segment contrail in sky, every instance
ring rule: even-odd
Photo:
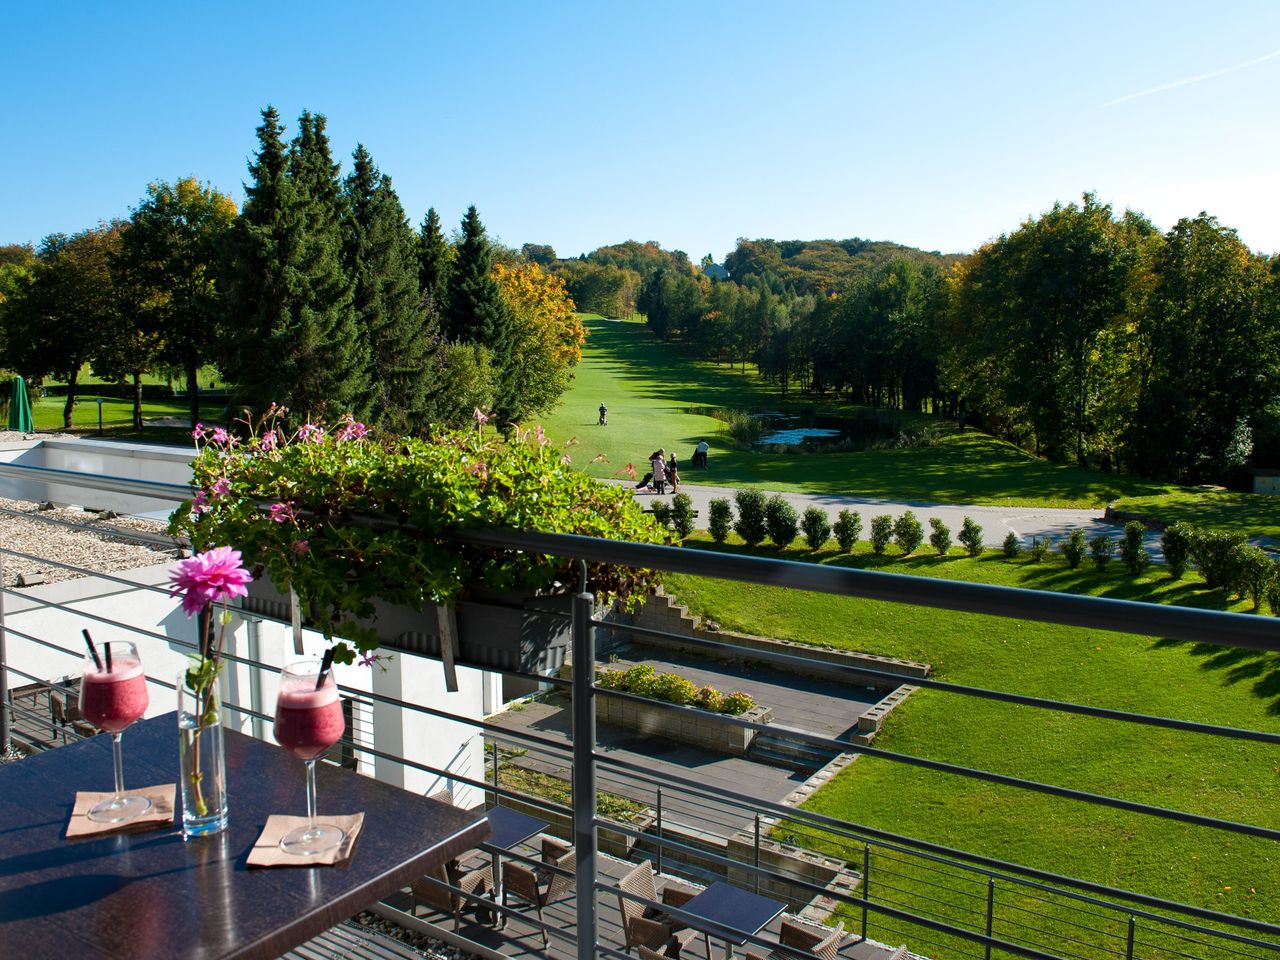
[[[1128,101],[1221,76],[1249,68],[1263,62],[1280,57],[1280,49],[1251,60],[1219,70],[1183,79],[1142,91],[1123,96],[1105,103],[1101,105],[1101,110]]]

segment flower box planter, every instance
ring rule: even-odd
[[[688,707],[682,707],[659,700],[638,701],[609,696],[607,692],[599,692],[595,698],[597,721],[633,730],[645,736],[663,738],[737,756],[745,755],[757,733],[754,729],[739,726],[734,720],[747,720],[759,723],[769,723],[773,718],[771,707],[757,706],[736,717]]]
[[[565,594],[528,597],[504,597],[481,601],[462,601],[457,604],[458,651],[454,661],[461,665],[504,672],[542,674],[559,669],[566,659],[571,644],[571,597]],[[430,605],[421,612],[402,606],[395,606],[374,600],[375,616],[371,621],[361,621],[359,625],[375,627],[382,646],[407,653],[443,659],[436,608]],[[264,577],[250,583],[242,605],[245,612],[286,623],[291,622],[289,597]],[[305,609],[301,621],[308,625]]]

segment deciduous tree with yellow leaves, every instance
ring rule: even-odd
[[[512,344],[512,362],[497,389],[506,422],[515,422],[550,411],[569,384],[573,368],[581,359],[581,348],[586,338],[586,331],[561,278],[548,273],[534,262],[513,267],[498,263],[492,273],[499,284],[503,299],[513,315]]]

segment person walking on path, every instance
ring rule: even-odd
[[[599,407],[599,414],[598,425],[602,426],[607,425],[607,406],[602,402]]]
[[[657,494],[661,494],[665,493],[666,472],[665,453],[664,449],[659,448],[650,458],[654,489]]]
[[[676,455],[673,451],[666,465],[666,479],[671,483],[673,494],[679,494],[679,488],[678,460]]]

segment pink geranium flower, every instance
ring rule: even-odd
[[[263,434],[259,440],[259,447],[264,451],[271,451],[275,449],[277,445],[277,439],[275,431],[271,430]]]
[[[342,423],[336,437],[341,441],[349,441],[362,439],[367,435],[368,430],[365,424],[356,421],[349,413],[346,418]]]
[[[247,595],[247,584],[252,581],[252,576],[241,564],[241,553],[229,547],[218,547],[177,562],[170,570],[169,578],[173,586],[172,595],[181,598],[183,611],[190,617],[204,610],[211,604]]]
[[[309,552],[310,549],[308,540],[299,540],[292,543],[291,548],[292,552],[297,556],[301,556]]]
[[[207,505],[207,495],[205,491],[201,489],[196,491],[192,500],[192,512],[198,515],[204,513],[209,509]]]
[[[194,440],[198,441],[204,438],[206,435],[203,424],[198,422],[190,433]]]
[[[223,496],[230,492],[231,488],[229,480],[224,477],[219,477],[213,484],[211,488],[211,492],[213,496]]]
[[[288,522],[296,520],[296,516],[293,507],[291,503],[273,503],[269,509],[270,518],[273,522],[282,523]]]
[[[297,436],[300,441],[304,443],[319,443],[323,438],[324,434],[324,430],[321,426],[311,423],[307,423],[299,428]]]
[[[215,427],[212,433],[212,442],[220,446],[226,446],[230,444],[230,434],[222,427]]]

